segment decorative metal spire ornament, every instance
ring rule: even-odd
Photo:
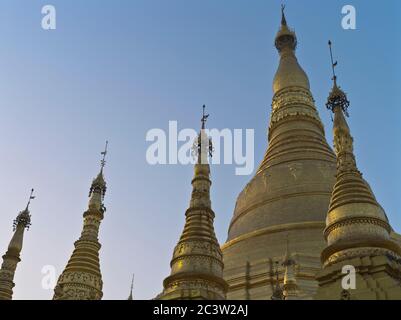
[[[101,171],[103,171],[103,169],[106,163],[105,158],[107,154],[108,143],[107,139],[106,141],[105,148],[103,152],[101,152],[101,155],[103,155],[103,157],[101,161]]]
[[[18,225],[23,225],[28,231],[31,225],[31,216],[29,212],[29,207],[31,200],[35,199],[35,196],[33,196],[34,189],[32,187],[30,194],[25,210],[19,213],[15,220],[13,222],[13,231],[15,231]]]
[[[202,129],[205,129],[205,125],[209,116],[209,114],[205,114],[205,110],[206,106],[204,104],[203,107],[203,115],[201,120],[202,124]]]
[[[210,115],[205,113],[206,105],[202,105],[203,111],[201,121],[201,129],[197,139],[194,142],[191,153],[194,158],[197,159],[198,163],[204,164],[208,164],[207,157],[212,157],[214,149],[211,138],[208,137],[205,131],[206,125],[207,120]]]
[[[281,4],[281,9],[282,17],[281,24],[283,25],[287,25],[286,19],[285,16],[285,11],[284,13],[285,9],[285,6],[286,8],[285,4]]]
[[[346,95],[337,84],[337,76],[335,72],[335,68],[338,64],[338,62],[333,60],[332,45],[332,43],[329,39],[328,43],[330,51],[331,63],[332,70],[333,76],[332,78],[333,82],[333,87],[326,104],[326,107],[333,112],[334,112],[334,110],[337,106],[341,108],[341,109],[347,117],[349,116],[348,111],[347,111],[350,104],[349,100],[348,100]]]
[[[128,300],[133,300],[133,292],[134,280],[135,274],[133,274],[132,277],[131,285],[130,290],[130,294],[128,298]]]
[[[103,170],[106,164],[106,160],[105,159],[108,152],[108,142],[106,139],[105,149],[101,152],[102,158],[100,162],[101,164],[101,168],[99,173],[97,177],[93,180],[89,193],[89,197],[92,195],[95,190],[99,191],[103,199],[107,190],[106,183],[103,176]]]
[[[332,43],[329,39],[328,43],[330,52],[331,59],[332,71],[333,75],[332,79],[336,85],[336,81],[337,77],[335,73],[335,68],[338,64],[338,63],[336,60],[335,63],[333,59],[332,48]]]

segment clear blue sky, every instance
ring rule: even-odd
[[[41,267],[53,264],[59,275],[73,250],[73,242],[79,237],[90,184],[99,169],[100,152],[106,139],[110,140],[110,150],[105,173],[108,185],[105,203],[108,209],[101,227],[101,262],[105,299],[125,299],[128,295],[132,271],[136,273],[135,298],[150,299],[160,292],[163,280],[168,274],[171,255],[182,229],[191,191],[192,167],[178,165],[150,166],[145,162],[146,132],[153,128],[167,129],[169,120],[177,120],[180,128],[198,128],[202,104],[207,104],[210,115],[209,126],[215,128],[255,128],[255,166],[261,159],[267,144],[266,133],[272,95],[271,84],[279,60],[273,43],[280,21],[280,1],[210,0],[61,1],[9,0],[0,3],[0,151],[0,254],[4,253],[12,234],[12,220],[25,205],[30,187],[35,187],[37,196],[31,206],[32,228],[26,234],[22,257],[16,276],[15,299],[50,299],[53,291],[41,289]],[[297,54],[301,64],[308,74],[318,110],[325,125],[328,141],[332,145],[331,120],[324,104],[331,86],[327,39],[332,38],[336,57],[339,61],[339,82],[351,100],[349,123],[355,140],[355,151],[359,167],[370,184],[396,230],[401,231],[401,152],[400,35],[401,5],[399,1],[291,1],[287,0],[287,21],[296,31],[299,43]],[[220,242],[224,242],[237,196],[251,176],[235,176],[233,165],[212,166],[212,201],[216,216],[215,228]],[[57,31],[41,30],[41,7],[51,3],[57,8]],[[357,12],[357,31],[341,29],[341,7],[346,4],[355,5]]]

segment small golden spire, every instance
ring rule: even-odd
[[[271,300],[284,300],[284,297],[282,288],[280,285],[279,279],[278,266],[279,262],[277,261],[275,262],[276,266],[275,273],[276,278],[275,285],[272,296],[271,295]]]
[[[31,224],[31,217],[29,211],[29,205],[31,200],[35,198],[33,195],[33,189],[32,189],[29,197],[28,202],[24,210],[20,212],[16,218],[13,222],[13,229],[14,233],[7,250],[5,255],[3,255],[3,262],[0,268],[0,300],[11,300],[12,298],[14,285],[14,278],[17,265],[21,260],[20,255],[23,245],[24,232],[26,228],[28,230]]]
[[[383,208],[379,205],[369,185],[363,178],[357,166],[353,148],[353,138],[345,116],[350,103],[346,95],[337,85],[335,69],[337,62],[333,60],[331,41],[329,43],[333,74],[333,87],[326,104],[327,108],[334,113],[333,130],[334,150],[337,156],[337,166],[336,181],[333,189],[326,221],[326,227],[324,233],[328,246],[323,250],[321,255],[324,266],[355,256],[359,256],[358,248],[362,246],[371,248],[369,250],[365,248],[365,252],[377,250],[388,250],[398,252],[399,248],[393,244],[389,238],[391,228]]]
[[[291,254],[289,248],[289,242],[288,235],[287,233],[286,242],[286,252],[284,260],[282,264],[282,265],[285,269],[284,273],[283,288],[283,295],[285,300],[296,299],[298,296],[298,288],[295,273],[295,267],[296,263],[294,259],[292,257],[291,259]]]
[[[163,292],[156,298],[163,300],[190,300],[194,299],[217,300],[225,300],[228,286],[223,277],[223,256],[214,229],[214,222],[215,214],[211,208],[210,189],[211,185],[210,170],[207,157],[211,152],[210,140],[205,133],[205,124],[209,115],[205,113],[205,106],[203,106],[202,125],[199,136],[194,142],[192,155],[198,155],[198,161],[194,166],[194,176],[192,180],[192,191],[189,206],[185,213],[185,224],[180,238],[174,250],[170,265],[171,273],[163,282]],[[207,261],[207,263],[200,263],[200,261]]]
[[[83,226],[80,238],[74,242],[74,250],[65,268],[59,278],[56,286],[54,290],[53,300],[100,300],[103,295],[102,289],[103,285],[102,277],[100,269],[99,254],[101,246],[99,242],[99,230],[102,219],[103,220],[106,209],[103,202],[106,191],[106,183],[103,176],[103,170],[106,162],[105,157],[107,153],[108,141],[106,141],[105,149],[101,153],[102,157],[100,171],[97,176],[92,182],[89,193],[89,198],[88,208],[83,215]]]
[[[99,173],[95,179],[94,179],[90,188],[89,195],[89,197],[91,197],[95,191],[96,191],[101,194],[103,200],[106,192],[106,183],[103,176],[103,170],[107,161],[105,159],[108,152],[108,141],[106,141],[105,147],[104,151],[101,152],[102,157],[101,162],[101,168]]]

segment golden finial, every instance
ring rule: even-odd
[[[213,147],[211,139],[206,136],[205,129],[207,120],[210,114],[206,114],[205,111],[206,106],[204,105],[203,104],[202,109],[203,109],[201,121],[202,124],[200,133],[197,138],[194,142],[192,149],[192,155],[195,159],[197,157],[199,163],[203,163],[207,157],[207,153],[211,158],[213,151]]]
[[[92,184],[89,193],[89,198],[96,189],[102,195],[102,199],[104,197],[106,190],[106,183],[104,180],[103,174],[103,170],[105,166],[106,163],[105,158],[108,152],[108,141],[106,141],[105,147],[104,151],[101,152],[102,157],[101,162],[101,168],[99,173],[96,178],[92,181]]]
[[[332,47],[332,43],[329,39],[328,43],[330,52],[331,64],[333,76],[332,78],[333,82],[333,87],[326,104],[326,107],[333,112],[335,112],[334,111],[336,107],[340,107],[346,116],[349,116],[347,110],[350,104],[349,100],[348,100],[346,95],[337,84],[337,76],[335,72],[335,68],[338,64],[338,62],[333,59]]]
[[[329,40],[328,42],[330,53],[332,69],[333,76],[332,80],[333,80],[335,86],[337,85],[336,83],[337,77],[335,73],[335,67],[337,66],[338,62],[333,60],[332,47],[332,42]]]
[[[106,163],[105,158],[107,154],[108,143],[107,139],[106,141],[105,148],[103,152],[101,152],[101,154],[103,157],[101,161],[101,171],[103,171],[103,169]]]
[[[35,199],[35,196],[33,196],[34,189],[32,187],[30,194],[26,207],[26,210],[28,210],[31,200]]]
[[[35,196],[33,196],[34,189],[32,187],[29,197],[25,210],[19,213],[15,220],[13,222],[13,230],[15,231],[18,225],[23,225],[24,228],[29,229],[29,228],[31,225],[31,217],[29,211],[29,207],[31,200],[35,199]]]
[[[285,4],[281,4],[281,9],[282,17],[281,24],[283,25],[287,25],[286,19],[285,16],[285,11],[284,13],[285,9],[285,6],[286,8]]]
[[[205,114],[205,110],[206,106],[204,104],[203,107],[203,114],[201,119],[202,125],[202,129],[205,129],[205,125],[209,116],[209,114]]]
[[[275,45],[279,52],[280,52],[285,48],[290,48],[291,50],[295,50],[297,45],[297,39],[294,31],[292,30],[288,27],[285,15],[285,9],[286,7],[283,3],[281,6],[281,26],[276,36],[275,43]]]

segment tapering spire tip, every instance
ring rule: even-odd
[[[26,206],[26,210],[30,209],[29,208],[29,206],[31,202],[31,200],[35,199],[35,196],[33,196],[34,189],[32,188],[30,192],[30,195]]]
[[[209,116],[209,114],[205,114],[205,110],[206,106],[204,105],[202,106],[203,110],[203,114],[201,120],[202,125],[202,129],[205,129],[205,127],[207,120]]]
[[[105,147],[104,151],[101,152],[101,154],[103,157],[101,161],[101,172],[103,171],[103,167],[104,168],[106,163],[105,158],[107,154],[108,150],[107,151],[108,147],[108,140],[106,140]]]
[[[333,113],[336,107],[340,107],[346,116],[348,116],[348,112],[347,110],[349,106],[350,103],[346,95],[337,84],[337,76],[335,70],[335,68],[338,64],[338,62],[333,59],[332,43],[329,39],[328,44],[330,52],[331,63],[333,78],[332,76],[333,83],[333,87],[331,92],[328,98],[326,105],[327,109],[328,107]]]
[[[286,26],[287,24],[286,18],[285,15],[285,6],[286,8],[285,4],[281,4],[281,11],[282,15],[281,24]]]

